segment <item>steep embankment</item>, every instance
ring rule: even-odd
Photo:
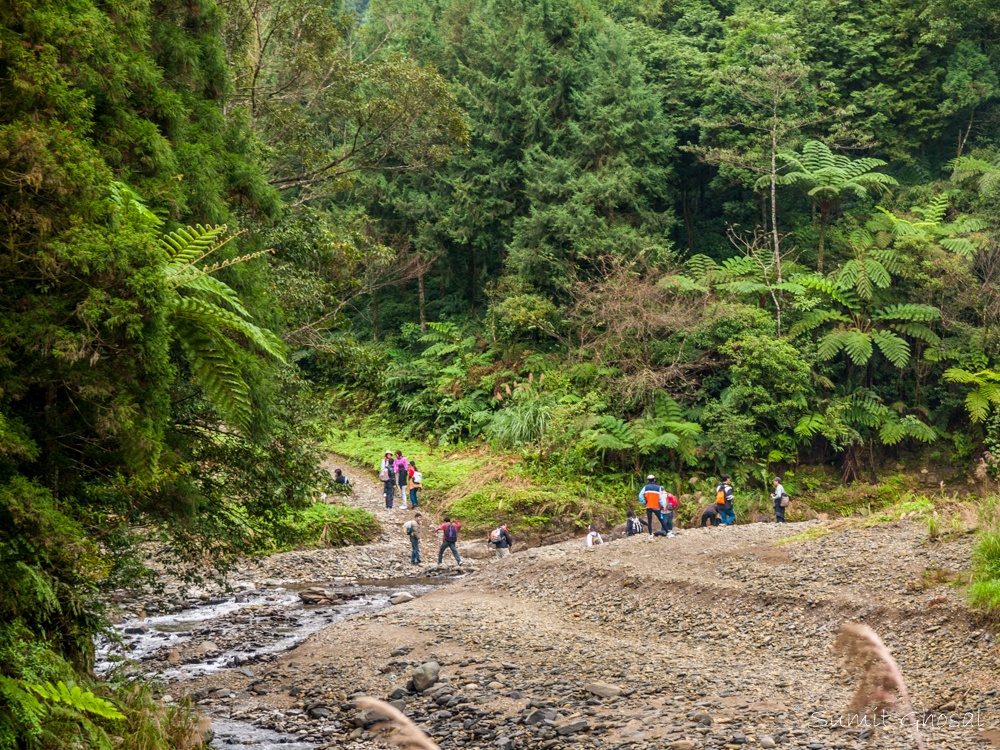
[[[958,590],[937,583],[969,570],[969,537],[930,544],[923,526],[907,520],[867,527],[849,526],[822,537],[775,545],[783,537],[822,527],[818,524],[758,525],[682,532],[674,540],[634,537],[586,550],[577,541],[518,553],[471,576],[399,606],[327,627],[254,677],[266,694],[252,697],[242,691],[251,680],[235,675],[228,685],[243,696],[232,705],[232,715],[298,734],[329,746],[368,747],[370,718],[356,715],[352,695],[391,696],[445,748],[569,748],[620,747],[723,748],[757,747],[854,748],[912,748],[913,744],[898,712],[876,727],[832,727],[854,692],[830,649],[841,622],[865,622],[877,630],[900,662],[931,747],[963,750],[998,737],[996,707],[998,652],[993,635],[971,619]],[[440,684],[421,695],[407,691],[406,682],[415,667],[432,659],[441,665]]]

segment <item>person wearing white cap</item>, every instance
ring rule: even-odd
[[[390,511],[392,510],[396,484],[395,479],[394,462],[392,452],[387,450],[381,463],[379,478],[383,482],[386,507]]]
[[[646,507],[648,527],[651,539],[653,535],[653,529],[652,522],[654,517],[659,520],[662,532],[667,535],[667,529],[663,518],[662,511],[667,505],[666,490],[655,482],[655,476],[651,474],[647,478],[647,484],[640,489],[638,499]]]

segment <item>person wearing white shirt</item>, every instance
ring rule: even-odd
[[[775,490],[770,496],[772,500],[777,523],[785,523],[785,512],[788,502],[788,497],[781,483],[779,478],[775,476],[772,480]]]
[[[586,540],[586,546],[591,547],[602,544],[604,544],[600,534],[596,531],[592,525],[588,527],[588,532]]]

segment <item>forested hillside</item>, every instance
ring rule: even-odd
[[[884,463],[915,455],[994,478],[1000,465],[1000,245],[1000,9],[990,0],[364,0],[188,0],[3,0],[0,17],[0,747],[52,747],[73,734],[86,746],[132,746],[142,697],[88,683],[95,634],[105,625],[101,593],[150,580],[150,549],[159,566],[220,571],[238,555],[295,539],[288,515],[318,493],[320,441],[330,428],[347,425],[442,444],[479,442],[512,457],[532,480],[582,494],[653,471],[672,485],[729,471],[748,484],[801,465],[826,465],[843,482],[876,480]],[[61,708],[40,685],[60,680],[89,685],[119,707],[78,697]],[[155,732],[185,732],[183,718],[171,715]],[[129,716],[129,732],[113,722],[118,708]]]

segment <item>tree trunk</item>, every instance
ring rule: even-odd
[[[772,142],[770,186],[771,190],[771,227],[773,239],[774,253],[774,257],[777,274],[777,282],[782,284],[782,276],[780,258],[779,239],[776,221],[776,174],[777,168],[776,164],[777,142],[777,125],[776,114],[772,130]]]
[[[693,253],[693,218],[689,209],[686,193],[682,197],[682,205],[687,236],[687,241],[689,252]]]
[[[472,312],[475,312],[477,304],[477,275],[476,252],[475,248],[473,246],[471,254],[471,295],[471,308]]]
[[[817,270],[819,274],[823,274],[824,261],[825,233],[828,219],[829,207],[820,206],[820,226],[818,250],[817,263]]]
[[[425,277],[424,272],[421,271],[418,275],[419,303],[419,312],[421,333],[426,333],[426,313],[425,306],[426,302],[425,289]]]
[[[379,314],[378,293],[376,290],[373,294],[373,340],[378,343],[379,337]]]

